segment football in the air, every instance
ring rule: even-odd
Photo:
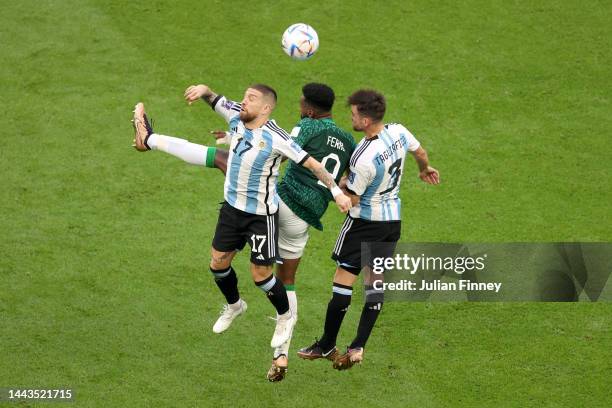
[[[302,23],[296,23],[287,28],[283,34],[282,39],[282,47],[285,53],[291,57],[298,60],[306,60],[312,57],[319,47],[319,40],[316,31],[309,25]]]

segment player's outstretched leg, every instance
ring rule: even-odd
[[[152,127],[147,117],[144,107],[143,103],[140,102],[136,104],[132,121],[135,133],[134,137],[133,146],[139,151],[144,151],[151,150],[147,143],[148,138],[153,132]]]

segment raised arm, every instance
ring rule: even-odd
[[[198,85],[192,85],[187,88],[184,94],[185,98],[190,105],[199,99],[201,99],[207,103],[212,107],[213,103],[218,96],[215,92],[211,90],[208,86],[203,84]]]
[[[214,111],[225,119],[227,123],[240,114],[241,108],[241,104],[234,101],[230,100],[225,97],[214,92],[206,85],[201,84],[199,85],[192,85],[187,88],[184,94],[186,100],[190,105],[199,99],[201,99],[209,105]]]

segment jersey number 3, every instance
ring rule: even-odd
[[[389,188],[379,193],[381,195],[385,194],[391,191],[396,188],[397,184],[398,184],[401,173],[401,163],[402,159],[399,158],[389,167],[388,172],[391,176],[389,183]]]

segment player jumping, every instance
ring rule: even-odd
[[[277,323],[271,342],[273,348],[279,347],[291,337],[295,319],[289,308],[285,286],[272,275],[272,265],[277,257],[278,243],[278,197],[276,193],[276,180],[281,159],[285,156],[307,168],[331,191],[340,210],[345,213],[351,207],[351,201],[337,186],[333,178],[322,165],[292,141],[288,134],[268,118],[276,105],[276,92],[268,86],[259,84],[248,87],[241,103],[233,102],[202,85],[198,90],[205,101],[229,123],[230,146],[224,190],[225,201],[221,208],[211,250],[210,269],[217,285],[228,301],[213,328],[214,333],[221,333],[229,327],[234,319],[246,310],[247,305],[239,296],[237,277],[231,263],[235,253],[249,243],[251,250],[251,275],[256,285],[267,295],[277,312]],[[184,154],[190,162],[215,161],[208,153],[184,140],[155,134],[146,116],[143,104],[139,103],[134,110],[135,148],[141,151],[156,149]]]
[[[365,136],[358,144],[350,160],[350,169],[346,189],[354,204],[341,229],[332,256],[337,264],[332,290],[332,297],[328,304],[322,337],[309,347],[302,348],[298,353],[301,358],[308,359],[326,358],[333,361],[333,367],[340,370],[347,369],[363,360],[364,348],[382,307],[382,298],[371,300],[366,289],[366,301],[363,307],[356,336],[344,354],[339,355],[336,346],[336,339],[346,312],[351,302],[352,287],[362,268],[361,242],[389,242],[388,251],[392,254],[401,232],[401,215],[399,191],[406,153],[410,152],[418,162],[420,179],[430,184],[439,184],[439,172],[430,166],[427,154],[413,135],[401,124],[386,124],[382,122],[386,108],[385,98],[380,93],[370,90],[358,90],[347,99],[352,111],[353,130],[364,132]]]
[[[278,185],[277,190],[280,196],[279,205],[279,234],[278,238],[279,254],[284,263],[277,265],[277,274],[286,288],[290,309],[296,320],[298,315],[297,299],[295,289],[295,275],[309,237],[308,232],[309,226],[322,230],[320,219],[324,213],[332,196],[320,181],[302,167],[293,163],[289,163],[282,181]],[[334,91],[326,84],[310,83],[303,86],[300,101],[301,120],[291,132],[295,142],[328,169],[337,183],[348,167],[348,162],[356,144],[351,134],[339,128],[332,119],[332,109],[335,99]],[[168,151],[167,146],[165,151],[189,163],[219,168],[225,175],[227,164],[228,151],[182,141],[182,148]],[[271,381],[281,381],[285,376],[287,370],[290,339],[274,350],[272,364],[266,376]],[[189,87],[184,94],[190,104],[200,98],[204,89],[202,85]],[[227,136],[226,131],[215,131],[215,137],[224,140]]]

